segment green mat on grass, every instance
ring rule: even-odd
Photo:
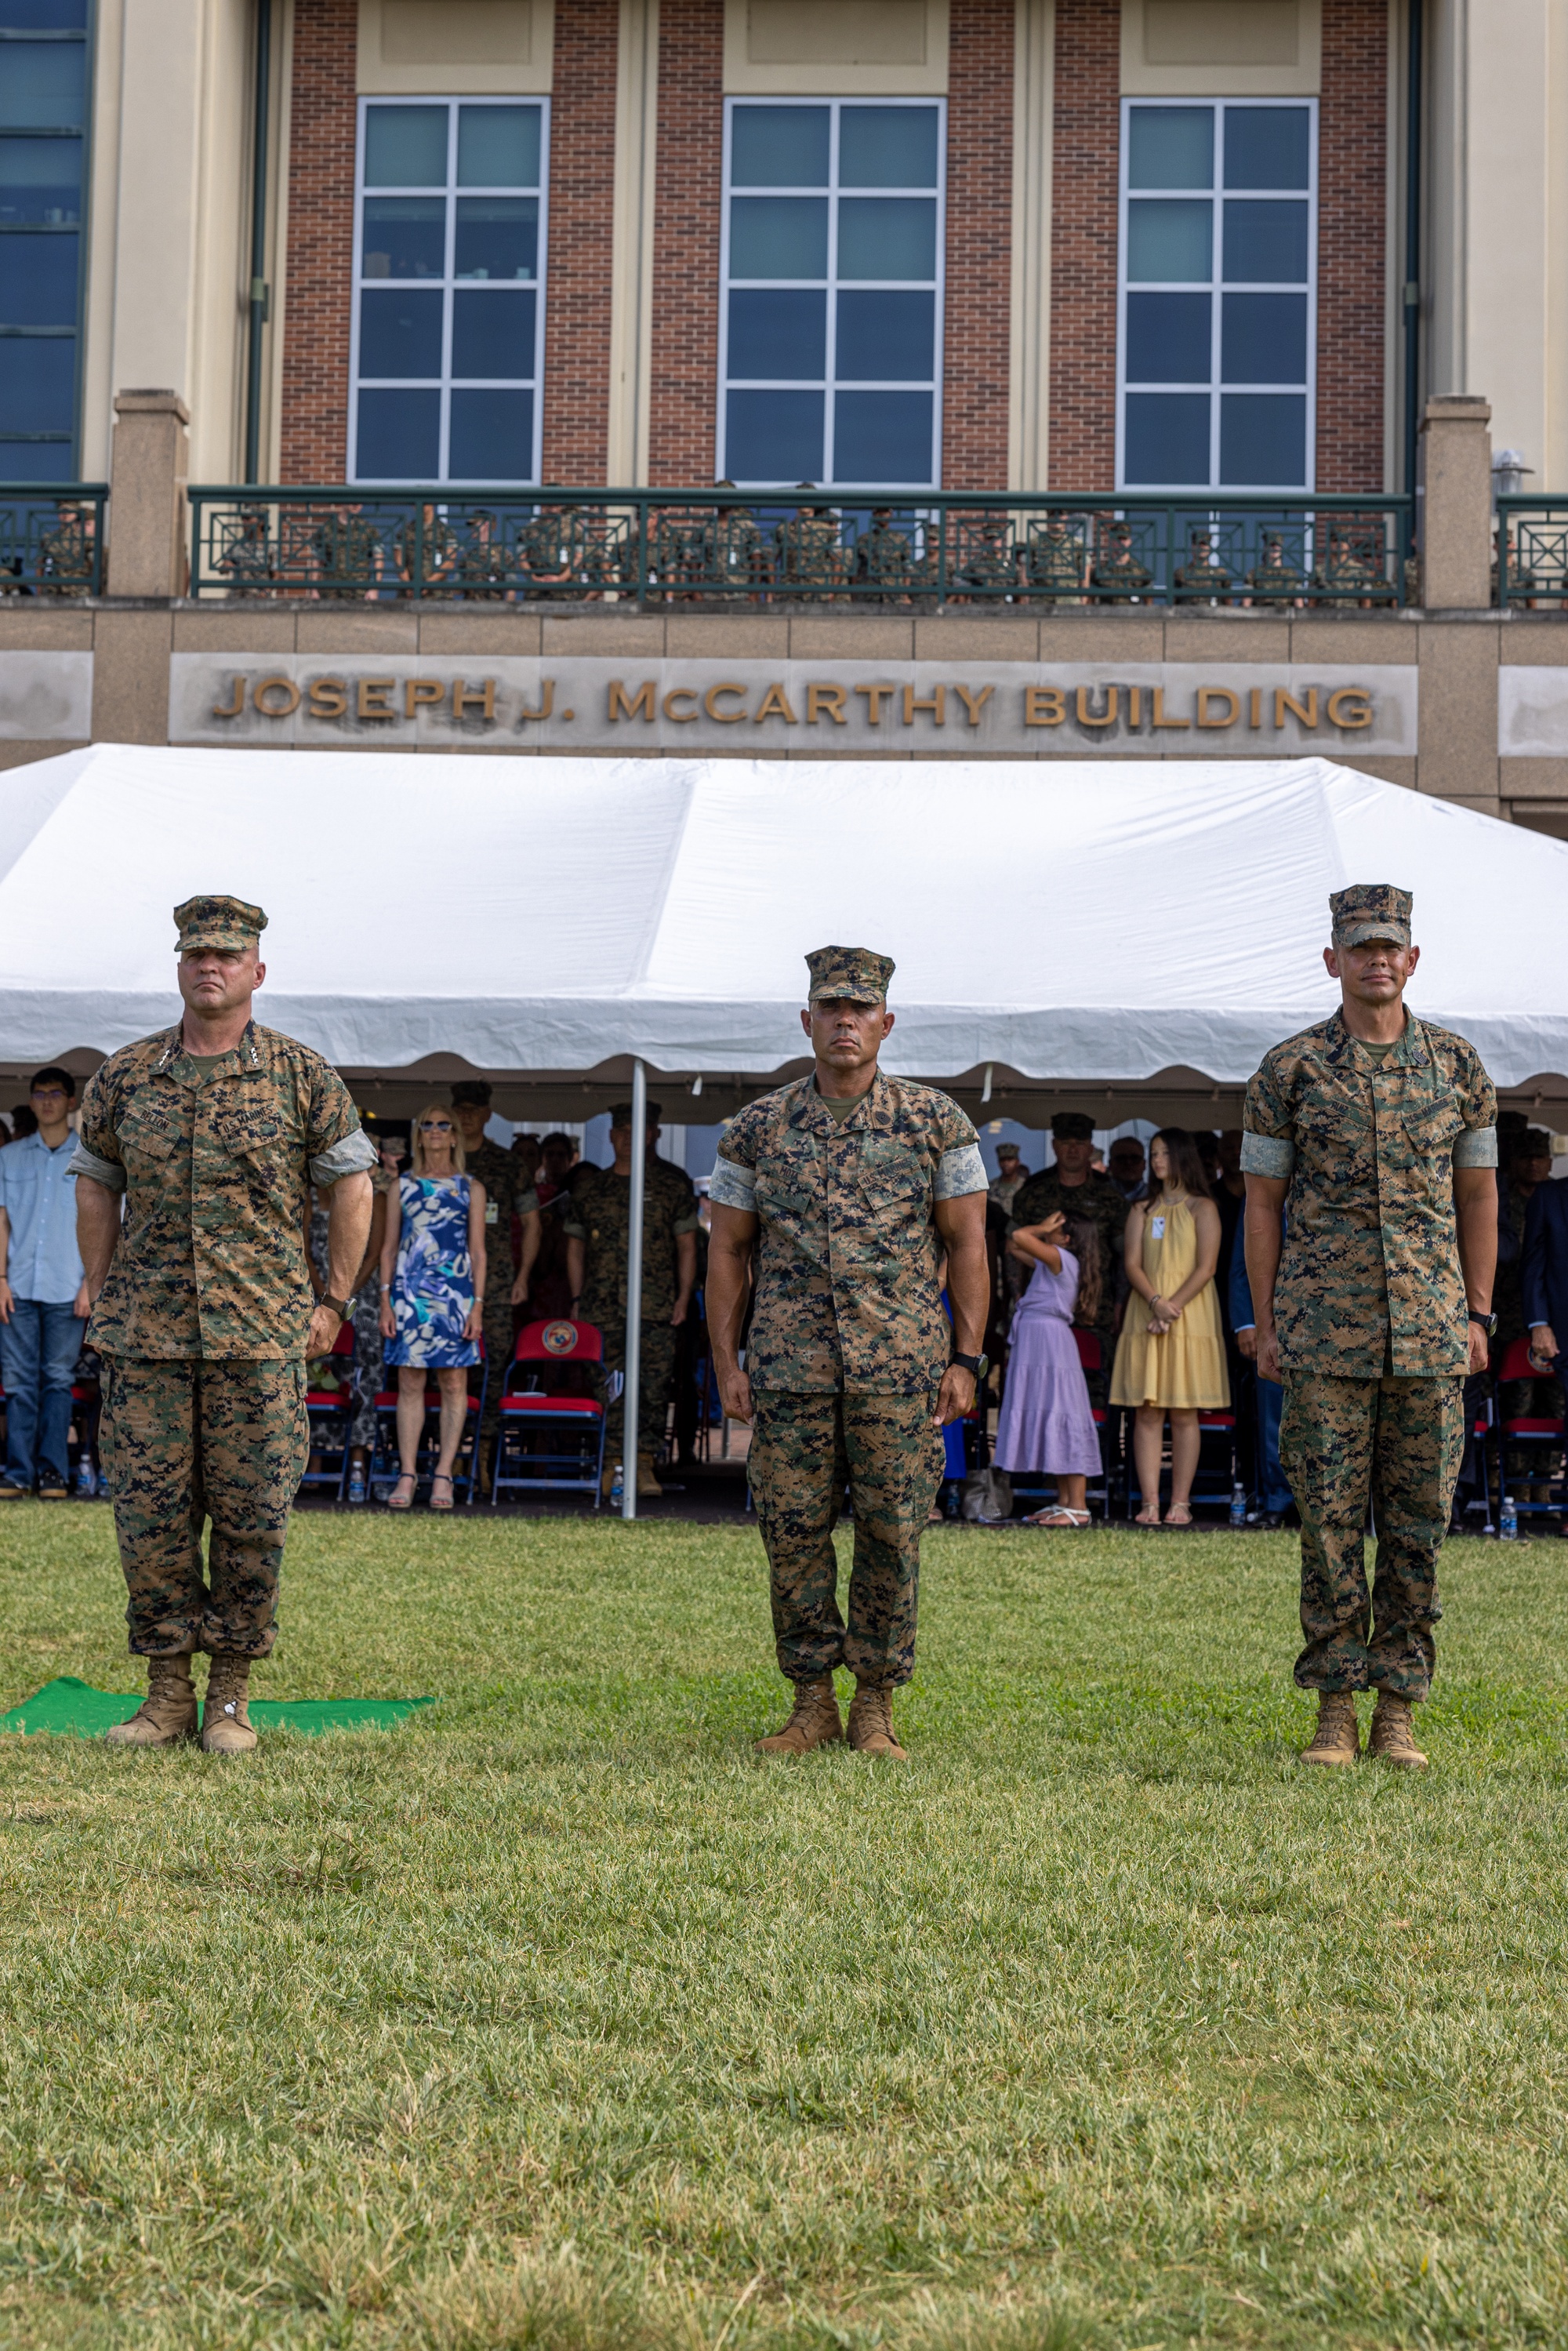
[[[72,1677],[60,1677],[47,1683],[35,1695],[0,1715],[0,1732],[52,1733],[99,1739],[113,1726],[131,1719],[141,1702],[141,1696],[102,1692]],[[291,1701],[251,1699],[248,1709],[252,1725],[260,1731],[282,1726],[312,1736],[330,1730],[365,1727],[394,1727],[414,1709],[436,1703],[431,1698],[379,1700],[345,1698]]]

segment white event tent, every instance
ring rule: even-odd
[[[78,1067],[170,1021],[173,998],[172,906],[198,891],[231,891],[268,909],[262,1019],[317,1048],[377,1101],[471,1068],[491,1077],[511,1114],[582,1115],[628,1087],[641,1108],[648,1070],[703,1089],[711,1118],[800,1063],[805,950],[831,942],[873,946],[896,958],[888,1068],[949,1085],[969,1107],[1074,1102],[1104,1125],[1141,1113],[1215,1125],[1270,1044],[1330,1010],[1335,993],[1322,968],[1329,892],[1354,879],[1413,888],[1423,960],[1410,996],[1416,1010],[1469,1036],[1499,1084],[1556,1103],[1568,1095],[1568,846],[1321,760],[763,762],[143,748],[103,744],[0,775],[0,1074],[62,1058]]]

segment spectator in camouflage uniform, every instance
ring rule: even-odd
[[[251,1019],[251,997],[267,975],[257,953],[266,914],[233,897],[204,896],[176,908],[183,1021],[110,1056],[86,1088],[75,1159],[79,1244],[94,1306],[88,1340],[104,1360],[102,1441],[129,1601],[131,1650],[149,1657],[149,1697],[133,1719],[108,1734],[123,1744],[166,1745],[193,1735],[197,1720],[190,1657],[202,1648],[211,1655],[202,1739],[208,1750],[232,1754],[255,1746],[246,1705],[251,1660],[272,1649],[286,1521],[308,1451],[304,1360],[328,1353],[344,1319],[371,1227],[374,1151],[340,1078],[315,1053]],[[315,1301],[305,1252],[302,1211],[307,1181],[329,1187],[329,1290]],[[209,1515],[213,1528],[205,1585],[200,1537]]]
[[[793,518],[783,520],[775,528],[775,578],[779,584],[828,598],[841,580],[844,561],[838,520],[827,503],[800,507]],[[815,491],[815,484],[802,482],[796,486],[802,491]]]
[[[768,567],[765,538],[749,510],[742,506],[719,507],[698,533],[696,577],[704,586],[723,582],[727,589],[736,591],[733,597],[706,596],[705,601],[749,601],[757,590],[766,584]],[[733,490],[737,485],[726,478],[716,484],[717,489]]]
[[[1305,600],[1298,591],[1304,586],[1303,574],[1286,561],[1282,535],[1270,532],[1264,536],[1261,560],[1247,573],[1247,585],[1251,593],[1242,600],[1246,605],[1259,600],[1265,601],[1285,601],[1301,606]]]
[[[914,1671],[919,1541],[945,1465],[941,1427],[970,1410],[986,1363],[980,1352],[990,1298],[985,1237],[986,1178],[974,1128],[958,1106],[937,1090],[880,1073],[876,1057],[894,1019],[884,1005],[893,960],[862,948],[827,947],[809,955],[810,1003],[800,1017],[815,1054],[815,1071],[751,1102],[724,1132],[712,1180],[707,1319],[724,1411],[754,1427],[748,1466],[768,1560],[778,1660],[796,1696],[785,1728],[758,1743],[762,1754],[798,1755],[844,1737],[831,1676],[841,1664],[856,1677],[848,1738],[858,1752],[904,1759],[893,1729],[891,1695]],[[847,1483],[856,1525],[846,1625],[839,1608],[832,1531]],[[755,1263],[756,1301],[744,1371],[737,1353]],[[937,1276],[946,1252],[953,1324],[945,1316]]]
[[[454,1120],[464,1147],[465,1172],[485,1186],[486,1286],[482,1301],[485,1352],[485,1401],[479,1434],[479,1488],[489,1488],[507,1371],[512,1359],[516,1332],[515,1310],[525,1299],[540,1241],[541,1219],[538,1195],[515,1155],[485,1137],[493,1092],[487,1080],[457,1081],[450,1089]],[[521,1258],[514,1250],[513,1216],[521,1223]]]
[[[77,597],[90,593],[93,583],[97,514],[93,507],[62,500],[54,528],[43,534],[39,542],[41,580],[40,593]]]
[[[643,1286],[636,1473],[639,1495],[660,1495],[653,1457],[663,1440],[675,1355],[675,1330],[686,1318],[695,1289],[698,1217],[695,1190],[686,1174],[655,1156],[661,1104],[647,1103],[643,1243]],[[610,1112],[613,1165],[580,1172],[562,1217],[576,1301],[572,1315],[596,1326],[602,1336],[605,1372],[625,1372],[632,1126],[632,1105],[614,1104]],[[615,1458],[625,1463],[623,1400],[617,1396],[606,1408],[605,1490],[609,1489]]]
[[[1492,1353],[1500,1362],[1511,1344],[1527,1334],[1522,1274],[1525,1230],[1529,1206],[1540,1186],[1552,1181],[1552,1137],[1546,1130],[1527,1128],[1504,1143],[1500,1118],[1499,1249],[1493,1301],[1497,1320]],[[1563,1390],[1559,1381],[1547,1371],[1527,1380],[1499,1383],[1496,1405],[1500,1421],[1530,1417],[1562,1421],[1564,1410]],[[1531,1498],[1539,1501],[1549,1499],[1544,1488]]]
[[[1118,1322],[1117,1301],[1125,1294],[1123,1248],[1129,1203],[1113,1178],[1092,1169],[1093,1123],[1084,1112],[1062,1112],[1052,1116],[1051,1132],[1055,1151],[1054,1165],[1028,1178],[1011,1201],[1009,1232],[1040,1224],[1056,1212],[1094,1228],[1099,1238],[1101,1280],[1093,1322],[1075,1320],[1074,1327],[1092,1332],[1101,1350],[1101,1368],[1086,1373],[1093,1405],[1104,1406]]]
[[[1093,567],[1092,576],[1093,587],[1102,596],[1135,599],[1150,587],[1153,575],[1138,559],[1134,550],[1132,527],[1124,521],[1112,524],[1106,534],[1106,549]]]
[[[1058,598],[1071,598],[1081,594],[1084,584],[1086,566],[1083,545],[1071,528],[1067,516],[1055,511],[1049,517],[1043,537],[1031,535],[1025,549],[1025,577],[1030,589]]]
[[[392,544],[396,573],[405,591],[427,601],[450,600],[454,593],[453,579],[461,555],[457,536],[431,502],[423,504],[418,519],[411,519],[397,531]]]
[[[1415,1018],[1401,1000],[1420,953],[1410,940],[1411,893],[1389,885],[1354,885],[1332,895],[1333,942],[1324,961],[1343,989],[1340,1011],[1270,1051],[1249,1085],[1245,1112],[1246,1261],[1256,1321],[1258,1375],[1284,1384],[1280,1454],[1302,1521],[1301,1614],[1305,1645],[1294,1666],[1297,1684],[1320,1694],[1318,1729],[1302,1760],[1316,1764],[1352,1764],[1360,1752],[1354,1692],[1377,1690],[1368,1752],[1408,1768],[1426,1764],[1413,1740],[1411,1706],[1428,1696],[1439,1610],[1435,1571],[1463,1449],[1462,1381],[1486,1367],[1497,1238],[1495,1093],[1477,1054],[1464,1039]],[[1362,1538],[1371,1503],[1378,1535],[1375,1589],[1369,1601]]]
[[[884,507],[873,510],[872,528],[856,538],[854,549],[855,577],[862,585],[872,585],[894,593],[906,592],[915,583],[920,568],[914,555],[908,534],[894,527],[893,509]]]
[[[1176,571],[1175,581],[1177,590],[1190,596],[1215,601],[1227,601],[1234,584],[1231,573],[1214,555],[1212,538],[1208,531],[1200,529],[1190,533],[1188,560]]]

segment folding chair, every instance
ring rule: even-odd
[[[351,1374],[356,1337],[351,1321],[344,1322],[325,1359],[342,1365],[346,1382],[342,1390],[308,1389],[306,1405],[309,1427],[311,1457],[322,1456],[323,1467],[314,1471],[308,1467],[300,1478],[300,1489],[328,1488],[340,1500],[346,1489],[350,1450],[349,1434],[355,1404]]]
[[[1112,1415],[1104,1408],[1090,1406],[1099,1445],[1101,1466],[1099,1483],[1086,1482],[1085,1501],[1099,1501],[1103,1520],[1111,1516],[1112,1467],[1111,1429]],[[1060,1489],[1056,1477],[1043,1472],[1010,1473],[1014,1499],[1038,1500],[1042,1506],[1059,1499]],[[1099,1339],[1093,1332],[1074,1327],[1072,1332],[1081,1365],[1086,1375],[1099,1373],[1102,1367],[1102,1353]]]
[[[1500,1521],[1508,1489],[1507,1465],[1510,1449],[1538,1449],[1544,1455],[1543,1470],[1549,1470],[1552,1453],[1564,1448],[1564,1422],[1559,1418],[1536,1416],[1501,1417],[1500,1396],[1482,1444],[1490,1445],[1496,1465],[1498,1514]],[[1495,1372],[1498,1390],[1509,1383],[1535,1381],[1542,1376],[1530,1360],[1527,1333],[1507,1343]],[[1560,1463],[1556,1476],[1525,1477],[1521,1483],[1543,1482],[1559,1488],[1560,1499],[1543,1501],[1516,1500],[1516,1514],[1562,1517],[1568,1507],[1568,1486],[1564,1485],[1564,1468]]]
[[[605,1405],[622,1395],[624,1376],[617,1371],[606,1375],[604,1398],[549,1389],[549,1367],[598,1368],[603,1361],[602,1339],[597,1326],[559,1317],[528,1324],[518,1333],[499,1404],[499,1426],[490,1494],[493,1507],[505,1490],[591,1492],[595,1510],[601,1505],[605,1436]]]
[[[481,1379],[478,1393],[466,1395],[465,1426],[454,1465],[454,1501],[460,1488],[465,1505],[476,1499],[477,1473],[477,1439],[489,1374],[483,1337],[479,1340]],[[374,1403],[374,1447],[368,1475],[371,1485],[393,1483],[402,1472],[396,1429],[397,1387],[379,1391]],[[428,1385],[424,1395],[424,1412],[416,1455],[416,1492],[431,1477],[439,1456],[439,1421],[441,1393],[439,1385]]]

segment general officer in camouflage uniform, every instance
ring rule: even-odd
[[[695,1284],[697,1207],[694,1186],[685,1172],[655,1155],[662,1105],[648,1102],[643,1239],[643,1291],[636,1473],[639,1495],[660,1495],[653,1455],[663,1439],[676,1347],[675,1332],[687,1317]],[[632,1114],[630,1102],[611,1109],[612,1168],[591,1168],[577,1175],[563,1217],[576,1316],[600,1329],[603,1343],[605,1372],[625,1371]],[[605,1490],[617,1458],[632,1468],[623,1451],[624,1404],[619,1396],[606,1406]]]
[[[973,1124],[942,1092],[880,1072],[877,1053],[894,1021],[885,1003],[893,960],[862,948],[830,947],[809,954],[810,1002],[800,1018],[816,1058],[813,1073],[752,1102],[724,1132],[714,1173],[706,1303],[711,1344],[726,1413],[754,1426],[748,1468],[768,1554],[778,1663],[796,1692],[787,1724],[758,1745],[762,1754],[796,1755],[843,1738],[832,1672],[843,1664],[857,1680],[848,1737],[858,1752],[904,1760],[892,1727],[891,1692],[914,1672],[920,1538],[944,1468],[943,1426],[971,1409],[985,1362],[980,1351],[990,1297],[984,1231],[987,1180]],[[846,1625],[839,1608],[832,1531],[847,1483],[856,1522]],[[737,1352],[754,1264],[756,1298],[744,1371]],[[938,1271],[945,1254],[953,1325],[943,1311]]]
[[[483,1306],[486,1364],[485,1403],[480,1429],[480,1488],[489,1487],[506,1376],[515,1346],[514,1309],[524,1301],[541,1238],[541,1215],[538,1194],[515,1154],[485,1138],[493,1091],[486,1080],[456,1081],[450,1090],[454,1118],[464,1145],[466,1173],[485,1186],[486,1278]],[[513,1214],[522,1222],[520,1259],[514,1257]]]
[[[108,1058],[84,1092],[76,1157],[78,1242],[94,1305],[88,1337],[103,1360],[102,1440],[129,1600],[130,1648],[148,1658],[149,1697],[134,1718],[108,1735],[123,1744],[164,1746],[195,1732],[192,1654],[210,1653],[202,1745],[227,1754],[255,1747],[246,1705],[250,1661],[272,1649],[286,1520],[308,1454],[304,1363],[334,1344],[367,1244],[376,1155],[340,1078],[312,1050],[253,1021],[250,998],[267,975],[257,953],[266,914],[236,898],[203,895],[175,909],[183,1020]],[[302,1239],[307,1180],[330,1192],[328,1292],[316,1303]],[[204,1583],[201,1533],[210,1516],[213,1530]]]
[[[1361,884],[1333,894],[1328,971],[1343,985],[1340,1011],[1270,1051],[1249,1084],[1244,1119],[1247,1269],[1258,1325],[1257,1372],[1284,1384],[1281,1454],[1302,1521],[1301,1616],[1305,1645],[1294,1668],[1298,1685],[1320,1693],[1318,1729],[1302,1760],[1316,1764],[1354,1763],[1360,1750],[1353,1693],[1370,1687],[1377,1692],[1368,1751],[1407,1768],[1427,1762],[1413,1740],[1411,1708],[1429,1693],[1438,1604],[1435,1571],[1463,1449],[1462,1380],[1486,1365],[1497,1239],[1495,1093],[1478,1055],[1464,1039],[1416,1018],[1401,1000],[1420,953],[1410,940],[1411,893],[1390,885]],[[1378,1534],[1375,1587],[1369,1600],[1362,1541],[1370,1500]],[[1289,1231],[1281,1251],[1281,1210],[1288,1207]]]
[[[1010,1207],[1011,1228],[1040,1224],[1055,1213],[1092,1225],[1098,1236],[1101,1256],[1098,1320],[1090,1322],[1074,1314],[1074,1326],[1092,1332],[1100,1346],[1102,1368],[1086,1375],[1095,1405],[1104,1406],[1116,1332],[1116,1301],[1124,1291],[1123,1246],[1129,1202],[1113,1179],[1092,1168],[1093,1125],[1087,1113],[1071,1111],[1055,1113],[1051,1127],[1055,1151],[1054,1165],[1029,1177],[1014,1195]]]

